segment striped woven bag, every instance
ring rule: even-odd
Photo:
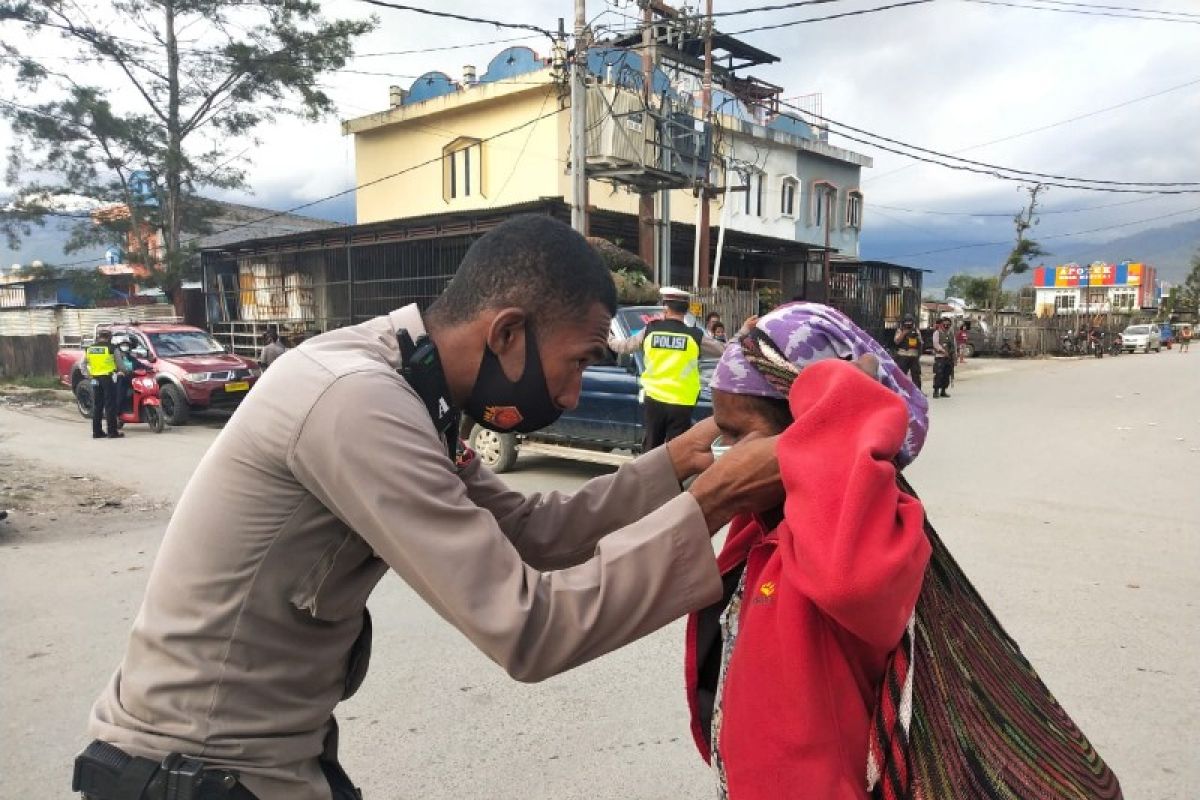
[[[876,800],[1118,800],[1123,797],[1116,777],[1048,690],[1013,639],[1003,629],[926,519],[925,530],[933,549],[915,611],[900,645],[890,658],[872,727],[867,770],[868,789]],[[897,479],[903,492],[917,496],[902,477]]]

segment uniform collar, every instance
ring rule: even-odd
[[[403,329],[407,330],[414,342],[426,334],[426,330],[421,313],[416,303],[404,306],[389,313],[388,317],[393,333],[397,333]]]

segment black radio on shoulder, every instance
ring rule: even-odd
[[[459,429],[461,414],[452,404],[444,372],[436,346],[428,336],[423,334],[415,343],[406,329],[401,329],[397,333],[401,356],[400,373],[423,401],[436,430],[445,443],[448,457],[453,461],[457,458],[460,444]]]

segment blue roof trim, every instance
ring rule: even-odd
[[[712,88],[712,110],[714,114],[722,114],[731,116],[744,121],[752,121],[752,118],[745,106],[740,100],[730,93],[722,89]]]
[[[816,139],[810,126],[803,120],[787,114],[779,114],[772,119],[766,126],[770,129],[777,130],[809,141]]]
[[[412,84],[404,100],[404,105],[409,105],[421,102],[457,91],[457,86],[449,76],[439,71],[431,71],[420,76]]]
[[[542,69],[544,64],[533,49],[526,46],[514,46],[505,49],[492,58],[485,73],[479,80],[480,83],[488,83],[515,77]]]
[[[611,79],[614,84],[641,92],[644,82],[644,69],[640,54],[626,49],[603,47],[593,47],[588,50],[587,65],[589,72],[604,80]],[[674,97],[675,93],[665,73],[656,67],[653,73],[651,85],[655,95],[667,94]]]

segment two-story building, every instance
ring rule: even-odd
[[[643,91],[646,71],[640,50],[600,45],[588,51],[587,128],[588,207],[592,232],[649,254],[661,283],[695,284],[696,228],[700,203],[710,202],[712,265],[721,243],[721,278],[747,285],[756,280],[776,283],[784,294],[824,297],[823,253],[827,248],[844,257],[856,258],[864,209],[859,176],[871,158],[832,145],[799,115],[779,112],[777,87],[753,97],[737,93],[737,83],[714,90],[711,127],[702,117],[698,79],[684,69],[653,67],[650,100]],[[526,47],[509,47],[495,56],[482,74],[467,66],[459,82],[442,72],[425,73],[406,88],[392,87],[387,110],[343,122],[343,130],[355,140],[358,222],[369,223],[450,212],[500,209],[550,199],[568,207],[571,197],[569,99],[556,63]],[[716,44],[752,63],[768,63],[778,58],[724,36]],[[653,243],[639,242],[639,201],[642,194],[653,196]],[[716,187],[711,200],[700,196],[704,180]]]
[[[1040,316],[1129,312],[1157,307],[1160,299],[1155,267],[1142,263],[1126,261],[1114,264],[1100,261],[1085,265],[1071,263],[1050,267],[1039,266],[1032,271],[1036,313]]]

